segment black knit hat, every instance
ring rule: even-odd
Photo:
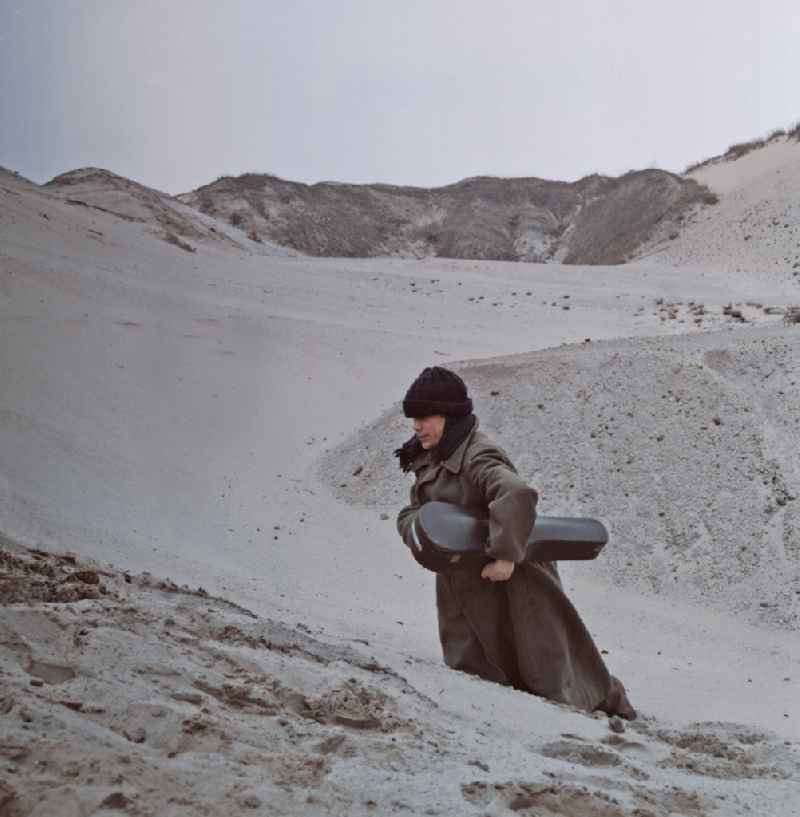
[[[466,386],[461,378],[453,372],[441,367],[436,366],[425,368],[412,384],[408,390],[403,401],[403,409],[405,417],[416,418],[439,414],[450,417],[463,417],[471,414],[473,407],[472,401],[468,396]]]

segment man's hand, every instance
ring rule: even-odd
[[[504,560],[496,560],[486,565],[481,572],[481,577],[489,580],[493,582],[506,581],[511,577],[514,571],[515,565],[514,561]]]

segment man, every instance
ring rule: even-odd
[[[465,384],[457,374],[440,367],[428,367],[410,386],[403,402],[404,415],[412,419],[415,435],[396,451],[403,472],[413,471],[416,478],[411,488],[410,503],[398,514],[397,529],[416,557],[409,535],[417,512],[424,503],[435,500],[453,503],[489,516],[489,539],[485,552],[492,560],[481,569],[458,565],[435,576],[439,632],[445,663],[450,667],[586,710],[600,710],[630,719],[637,717],[620,682],[609,673],[581,618],[564,593],[554,563],[523,561],[526,545],[536,517],[537,493],[520,478],[506,453],[479,430]]]

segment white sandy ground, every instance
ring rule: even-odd
[[[721,198],[717,205],[700,208],[678,234],[658,235],[641,254],[647,261],[671,265],[696,264],[730,270],[735,273],[800,281],[800,199],[797,192],[800,187],[800,139],[777,137],[762,148],[752,151],[735,161],[719,159],[687,175],[708,187]]]
[[[123,580],[114,569],[105,581],[114,594],[71,604],[12,605],[0,611],[2,692],[0,809],[11,815],[131,814],[504,814],[621,815],[800,814],[798,685],[800,658],[796,630],[744,623],[749,617],[628,588],[611,593],[601,571],[568,572],[571,595],[644,718],[614,746],[606,722],[444,669],[439,662],[431,579],[410,560],[393,528],[394,507],[366,508],[340,500],[320,475],[320,456],[391,408],[421,367],[609,338],[668,335],[717,327],[740,336],[721,308],[731,302],[753,321],[778,326],[780,318],[763,310],[798,303],[800,295],[792,277],[749,268],[739,272],[703,266],[590,268],[454,261],[344,260],[258,257],[202,246],[193,255],[155,239],[144,227],[66,204],[3,176],[0,193],[0,531],[19,542],[205,588],[252,611],[257,620],[218,601]],[[688,302],[706,306],[700,326]]]

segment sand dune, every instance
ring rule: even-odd
[[[458,369],[474,389],[483,427],[513,453],[518,469],[531,484],[540,487],[542,512],[558,515],[600,516],[612,533],[613,547],[598,564],[586,567],[587,575],[602,575],[609,583],[713,605],[753,621],[770,622],[796,630],[800,625],[800,475],[795,454],[800,427],[800,369],[800,333],[793,326],[697,334],[690,337],[595,342],[469,364]],[[408,422],[396,407],[330,453],[323,470],[337,495],[354,504],[382,509],[403,503],[405,494],[394,462],[385,455],[407,432]],[[359,469],[361,474],[342,483],[339,476]]]
[[[112,214],[122,219],[146,225],[166,241],[188,252],[195,252],[200,245],[210,244],[262,255],[289,255],[289,251],[267,242],[252,240],[226,223],[220,222],[187,206],[174,197],[99,168],[83,168],[56,176],[41,189],[60,198],[73,206],[82,206],[98,212]]]
[[[794,137],[779,137],[737,159],[721,157],[688,174],[719,195],[720,202],[712,208],[698,209],[681,229],[669,233],[662,231],[638,256],[671,266],[689,264],[713,266],[733,272],[800,283],[800,206],[796,192],[800,183],[800,140]]]
[[[4,687],[0,700],[4,726],[0,751],[5,774],[0,786],[0,807],[9,815],[260,813],[268,814],[485,813],[487,809],[539,814],[603,816],[744,813],[748,808],[772,814],[791,813],[800,760],[783,742],[760,730],[722,723],[694,723],[675,730],[644,719],[620,734],[598,720],[531,698],[525,701],[530,726],[508,723],[522,695],[432,666],[427,672],[448,691],[432,697],[411,685],[403,674],[375,660],[366,641],[333,644],[323,632],[264,618],[228,601],[145,574],[133,575],[81,563],[73,557],[31,553],[5,542],[0,547]],[[454,712],[448,695],[482,700],[482,709],[469,714]]]
[[[164,814],[427,814],[727,815],[796,813],[798,770],[796,535],[797,327],[783,325],[783,313],[798,299],[793,281],[754,269],[637,264],[591,267],[468,261],[267,257],[208,240],[191,253],[163,240],[152,222],[127,219],[3,174],[0,178],[0,490],[0,629],[0,813],[12,815]],[[409,431],[397,418],[397,404],[411,378],[432,361],[460,367],[475,391],[480,415],[540,489],[547,510],[598,512],[614,535],[598,564],[566,573],[569,591],[643,717],[621,734],[599,719],[443,668],[437,644],[430,577],[413,563],[394,532],[393,515],[408,489],[390,454]]]

